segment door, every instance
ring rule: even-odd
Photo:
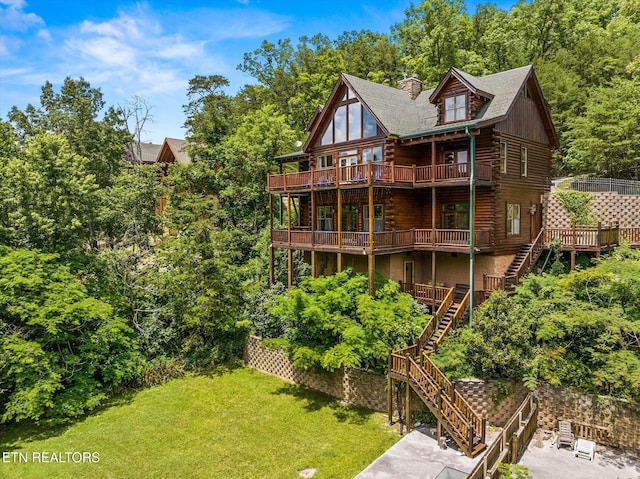
[[[357,170],[356,166],[358,161],[358,156],[350,156],[346,157],[340,157],[340,173],[341,171],[340,180],[342,182],[351,182],[354,178]]]
[[[413,295],[414,291],[414,261],[404,261],[404,278],[403,287],[404,291],[409,293]]]

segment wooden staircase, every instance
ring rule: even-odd
[[[443,427],[467,456],[473,457],[486,447],[485,438],[486,422],[472,409],[463,396],[456,391],[454,386],[429,358],[429,354],[435,351],[449,332],[460,324],[468,312],[470,295],[468,288],[460,287],[450,289],[436,312],[416,340],[416,344],[402,350],[391,352],[389,362],[389,382],[393,379],[406,382],[415,392],[434,415],[438,423],[438,438]]]
[[[484,274],[483,279],[485,293],[489,295],[493,290],[502,289],[508,292],[513,292],[515,287],[523,276],[527,275],[533,268],[542,253],[544,247],[543,238],[545,233],[542,229],[532,244],[522,245],[503,276],[499,276]]]

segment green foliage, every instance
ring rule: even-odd
[[[389,349],[403,348],[419,334],[428,317],[419,312],[413,299],[408,295],[400,292],[397,283],[381,277],[377,277],[375,298],[368,295],[368,280],[365,275],[355,274],[349,269],[332,276],[319,278],[306,278],[298,288],[293,288],[273,306],[267,309],[272,321],[280,323],[296,366],[306,369],[319,368],[331,371],[344,366],[361,367],[382,370],[386,367]]]
[[[533,479],[526,467],[515,464],[498,463],[498,470],[503,478],[508,479]]]
[[[640,401],[640,298],[640,252],[621,246],[593,267],[559,276],[543,276],[529,275],[517,289],[517,294],[511,297],[499,292],[494,293],[479,309],[474,318],[474,331],[457,334],[446,340],[435,358],[447,373],[451,370],[455,372],[466,359],[473,372],[480,377],[523,380],[533,390],[541,380],[556,386],[572,386],[586,392],[613,395],[635,401]]]
[[[593,213],[591,206],[591,200],[592,196],[590,193],[586,192],[571,190],[567,190],[565,191],[558,191],[553,193],[560,201],[564,208],[568,213],[572,222],[581,226],[588,226],[594,223]]]
[[[131,329],[122,318],[115,315],[112,307],[97,298],[89,296],[85,287],[69,271],[68,267],[58,264],[58,256],[25,250],[5,250],[0,257],[0,398],[3,412],[1,421],[29,419],[74,417],[94,408],[106,397],[105,390],[135,378],[141,371],[141,357],[138,353]]]

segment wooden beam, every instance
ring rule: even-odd
[[[271,286],[275,283],[274,276],[274,247],[270,243],[269,248],[269,286]]]
[[[342,254],[343,253],[339,252],[337,254],[337,262],[336,266],[337,272],[342,272],[343,269]]]
[[[289,289],[293,287],[293,250],[289,248],[288,251],[288,287]]]
[[[368,256],[368,266],[369,290],[369,294],[373,297],[375,293],[375,255],[371,253]]]
[[[316,252],[315,250],[311,250],[311,276],[314,278],[318,277],[317,276],[317,265]]]

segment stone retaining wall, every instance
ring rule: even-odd
[[[556,388],[543,384],[536,391],[539,406],[538,427],[551,430],[557,430],[559,419],[573,422],[575,432],[579,429],[585,432],[584,436],[594,435],[597,443],[627,449],[640,450],[640,405],[634,405],[626,401],[609,397],[580,394],[564,388]],[[362,369],[346,368],[329,373],[306,371],[293,367],[292,361],[284,351],[274,351],[261,347],[261,338],[251,336],[246,339],[244,358],[248,366],[277,376],[283,379],[321,392],[350,404],[381,412],[387,412],[387,380],[383,375]],[[455,387],[465,398],[473,409],[492,426],[503,427],[522,402],[529,392],[523,385],[473,380],[453,380]],[[425,408],[419,397],[412,392],[412,414]],[[397,420],[396,390],[393,394],[393,419]],[[401,410],[405,405],[404,392],[400,392]]]
[[[607,193],[591,193],[591,208],[595,222],[601,222],[603,227],[608,226],[610,222],[613,226],[617,222],[621,228],[640,227],[640,196],[636,195],[620,195],[616,193],[611,192]],[[545,206],[543,212],[544,228],[568,228],[572,225],[569,215],[558,198],[552,193],[545,194]]]
[[[540,408],[538,414],[538,427],[551,430],[557,430],[559,420],[566,420],[572,422],[574,432],[581,428],[587,431],[594,430],[596,442],[606,445],[631,450],[640,450],[640,405],[630,403],[621,399],[604,396],[589,395],[583,394],[563,388],[558,388],[543,384],[536,390]]]

